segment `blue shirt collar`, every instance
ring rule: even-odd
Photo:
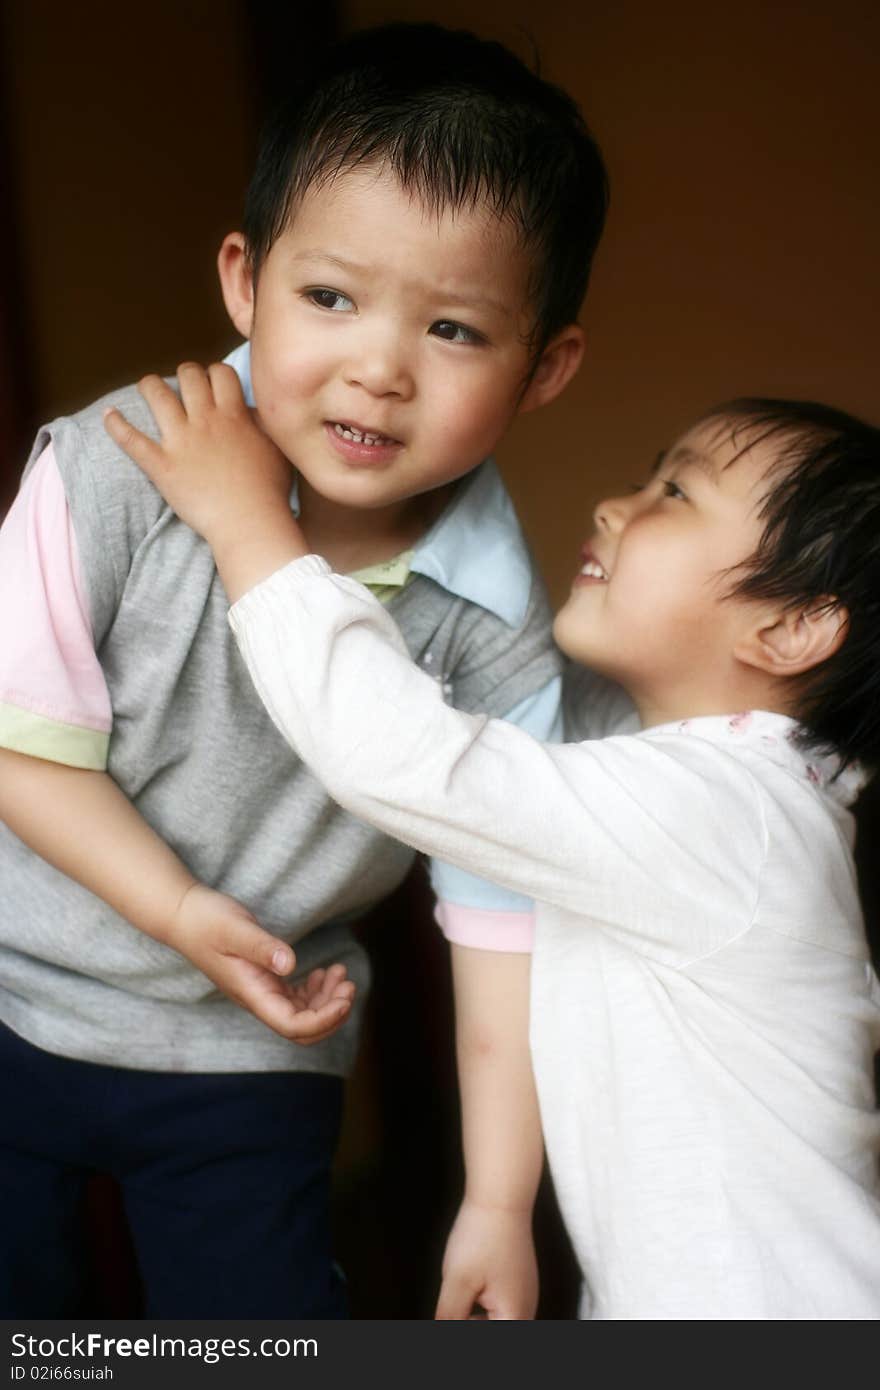
[[[518,627],[525,617],[532,585],[533,563],[511,500],[493,461],[488,459],[460,484],[447,508],[414,548],[410,569],[434,580],[449,592],[489,610],[511,627]],[[223,359],[237,371],[247,405],[254,407],[250,370],[250,349],[247,341]],[[295,485],[290,499],[295,513],[298,509]]]

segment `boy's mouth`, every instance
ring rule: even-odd
[[[329,421],[328,423],[338,437],[360,445],[371,447],[383,447],[399,445],[401,441],[373,430],[369,430],[346,422]]]

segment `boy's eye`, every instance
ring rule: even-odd
[[[340,292],[328,288],[316,287],[306,291],[307,298],[320,307],[333,311],[347,311],[354,308],[353,302],[345,295]]]
[[[478,344],[485,341],[479,333],[465,325],[453,321],[439,320],[432,324],[430,332],[434,335],[439,337],[445,341],[461,343]]]

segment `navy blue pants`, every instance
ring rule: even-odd
[[[152,1318],[339,1318],[347,1316],[342,1282],[332,1261],[329,1210],[330,1167],[339,1132],[343,1087],[341,1079],[307,1073],[181,1074],[150,1073],[77,1062],[36,1049],[0,1024],[0,1316],[12,1319],[78,1316],[85,1267],[84,1188],[93,1172],[110,1173],[120,1185],[145,1294],[144,1316]]]

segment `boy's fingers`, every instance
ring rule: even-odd
[[[304,1045],[321,1041],[330,1036],[347,1017],[351,1008],[347,1001],[333,1001],[319,1010],[309,1009],[296,1012],[288,1017],[288,1025],[282,1030],[288,1038]]]
[[[209,377],[200,364],[193,362],[184,362],[179,365],[177,371],[178,383],[184,407],[189,418],[197,418],[205,413],[214,403],[213,389]]]
[[[222,410],[229,413],[242,413],[247,410],[239,378],[231,366],[224,363],[213,363],[208,368],[208,374],[217,406]]]
[[[302,1000],[299,990],[289,990],[265,975],[243,976],[241,971],[225,967],[212,973],[215,981],[226,993],[268,1027],[287,1039],[305,1045],[321,1041],[332,1034],[349,1015],[351,999],[332,1000],[317,1010]]]
[[[280,976],[287,976],[294,970],[296,959],[295,954],[290,946],[261,927],[258,923],[244,920],[227,924],[218,941],[218,948],[222,954],[241,957]]]
[[[162,470],[163,460],[161,446],[136,428],[114,407],[108,407],[104,413],[103,419],[105,430],[117,445],[152,478],[158,477]]]
[[[449,1276],[443,1280],[435,1312],[435,1320],[466,1320],[471,1315],[475,1300],[475,1290],[472,1282]]]
[[[276,974],[283,977],[290,975],[295,968],[296,956],[292,949],[285,943],[279,942],[277,938],[270,938],[269,948],[271,952],[269,963],[269,968]]]
[[[334,964],[325,970],[312,972],[308,978],[307,991],[310,1007],[317,1009],[337,998],[346,996],[348,992],[341,988],[346,978],[346,969],[344,965]],[[350,990],[353,994],[354,988],[353,983]]]
[[[347,979],[345,967],[340,965],[332,967],[327,971],[321,991],[313,1003],[313,1007],[320,1007],[329,1002],[344,999],[352,1000],[355,992],[354,982]]]

